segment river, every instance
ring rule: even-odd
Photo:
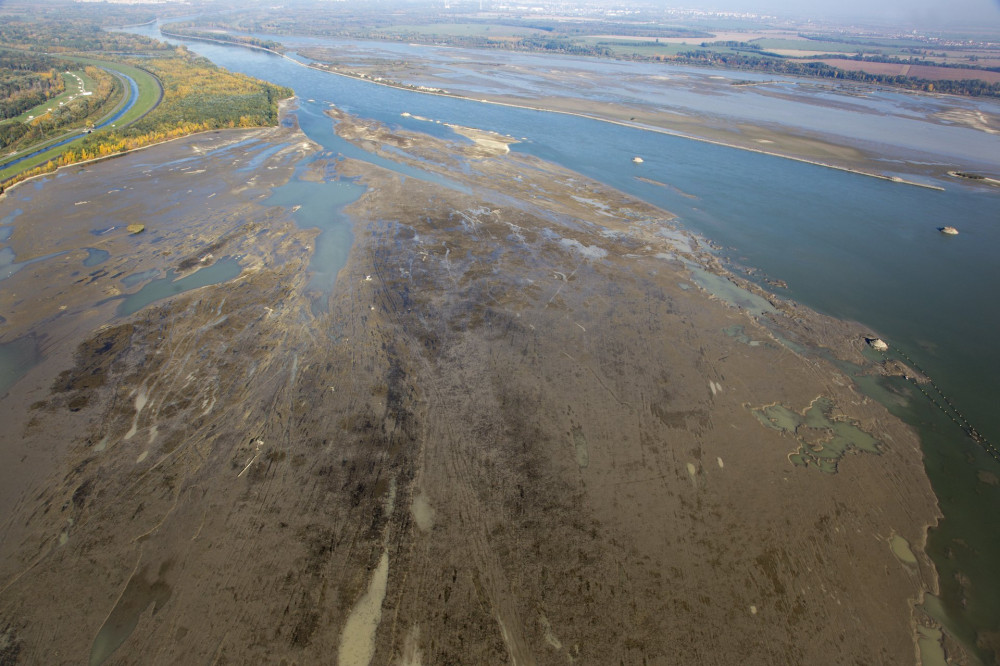
[[[511,148],[554,162],[676,213],[680,224],[721,246],[720,254],[734,265],[751,266],[789,285],[781,294],[831,316],[861,322],[928,373],[942,393],[989,442],[1000,443],[1000,414],[995,379],[1000,369],[1000,352],[993,341],[1000,324],[997,302],[1000,268],[995,252],[1000,242],[1000,192],[972,188],[958,181],[936,182],[944,191],[919,188],[779,158],[573,116],[492,105],[392,88],[308,69],[275,55],[239,47],[185,40],[187,47],[224,67],[293,88],[300,99],[299,123],[306,134],[329,150],[358,156],[361,151],[335,137],[324,111],[331,103],[348,112],[415,131],[453,137],[450,129],[412,116],[495,131],[521,139]],[[952,630],[967,643],[975,643],[975,633],[1000,626],[1000,578],[989,565],[1000,561],[1000,533],[994,524],[1000,506],[999,465],[985,450],[907,383],[886,381],[881,388],[865,383],[875,394],[886,387],[909,398],[890,402],[890,408],[921,430],[927,470],[946,518],[931,534],[929,550],[941,573],[941,596]],[[826,109],[823,117],[858,136],[877,136],[887,125],[884,105],[922,104],[920,97],[882,90],[860,103],[866,109]],[[981,162],[1000,155],[1000,137],[962,128],[934,129],[934,145],[976,145],[972,159]],[[770,118],[793,118],[796,102],[773,96],[755,98],[754,114]],[[956,105],[1000,112],[997,103],[956,100]],[[161,39],[156,25],[133,27],[129,31]],[[959,227],[960,235],[948,238],[936,230],[945,224]],[[636,179],[636,175],[670,184],[669,189]],[[631,163],[635,154],[644,157],[641,166]]]

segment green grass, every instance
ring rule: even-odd
[[[701,51],[719,53],[735,53],[739,51],[727,47],[713,47],[707,48],[699,46],[700,41],[685,44],[663,43],[658,44],[646,42],[638,42],[631,44],[624,42],[619,42],[600,40],[596,44],[611,49],[614,56],[626,56],[635,54],[643,57],[666,56],[672,56],[693,51]],[[744,49],[743,53],[754,53]]]
[[[752,41],[766,51],[771,50],[793,50],[814,51],[834,53],[853,53],[866,48],[865,46],[836,42],[829,42],[814,40],[803,40],[768,38],[764,38]]]
[[[68,103],[70,97],[74,96],[80,92],[80,87],[76,78],[64,72],[60,74],[63,78],[65,83],[65,88],[64,92],[57,96],[37,105],[32,108],[27,110],[18,116],[8,119],[2,122],[18,121],[16,122],[27,122],[29,117],[38,117],[46,112],[50,108],[56,109],[60,102]],[[87,84],[90,78],[85,76],[82,70],[73,72],[78,75],[85,81],[85,89],[90,90],[95,89]]]
[[[50,150],[40,154],[32,158],[18,163],[11,167],[0,169],[0,183],[24,171],[29,170],[57,157],[66,149],[78,143],[74,141],[70,143]]]
[[[718,46],[708,47],[700,47],[701,43],[709,40],[698,38],[693,38],[687,43],[670,43],[664,42],[656,43],[654,39],[633,40],[609,39],[605,37],[590,36],[574,40],[574,43],[581,43],[590,46],[598,46],[605,47],[611,50],[613,55],[617,57],[635,55],[644,57],[667,56],[674,56],[682,53],[694,51],[702,51],[720,53],[756,53],[751,50]]]
[[[136,121],[156,106],[161,94],[160,83],[149,72],[127,64],[91,58],[73,57],[68,59],[84,64],[96,66],[131,76],[137,83],[139,90],[136,102],[128,112],[114,123],[115,127],[122,127]],[[82,134],[77,140],[54,148],[8,168],[0,168],[0,182],[12,177],[21,172],[29,170],[57,157],[67,150],[74,147],[88,135]],[[30,153],[48,143],[56,142],[67,136],[73,129],[60,136],[18,151],[20,153]],[[124,93],[119,102],[112,107],[115,111],[105,113],[102,118],[115,112],[130,96],[130,88],[125,81]],[[51,100],[43,108],[50,108]],[[94,84],[88,77],[88,85]],[[101,131],[112,129],[108,127]]]
[[[114,124],[120,127],[128,125],[144,115],[155,107],[161,96],[161,88],[157,79],[148,72],[137,67],[123,63],[104,60],[75,57],[72,60],[118,72],[130,76],[136,81],[139,91],[137,100],[133,108]]]

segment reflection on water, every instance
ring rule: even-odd
[[[470,195],[472,191],[466,186],[439,175],[376,155],[361,148],[337,136],[334,130],[334,121],[323,112],[322,106],[318,103],[303,103],[297,114],[300,128],[312,139],[339,156],[361,160],[387,169],[403,176],[434,183]],[[342,110],[353,113],[348,105],[338,105]],[[454,133],[446,127],[444,132],[454,138]]]
[[[161,270],[155,268],[131,274],[122,278],[121,281],[125,287],[130,288],[152,279],[158,276]]]
[[[115,650],[122,645],[135,629],[141,616],[149,606],[153,606],[152,615],[156,614],[170,598],[172,594],[172,587],[163,579],[170,567],[168,563],[160,567],[159,577],[151,581],[147,580],[147,571],[145,567],[130,579],[112,611],[105,621],[94,640],[89,661],[90,666],[98,666],[110,657]]]
[[[19,271],[23,268],[32,264],[66,254],[66,250],[37,257],[21,262],[16,262],[15,254],[12,248],[8,247],[0,248],[0,281],[7,279]]]

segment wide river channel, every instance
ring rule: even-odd
[[[760,154],[569,115],[513,108],[393,88],[310,69],[269,53],[234,46],[172,39],[226,68],[293,88],[300,100],[299,121],[305,134],[331,151],[359,156],[360,151],[337,138],[323,112],[331,103],[348,112],[414,131],[454,137],[449,129],[401,113],[503,133],[521,140],[511,148],[549,160],[675,213],[681,225],[723,247],[719,254],[733,262],[758,269],[789,284],[781,294],[830,316],[862,322],[921,367],[952,404],[992,445],[1000,445],[1000,349],[995,342],[1000,326],[1000,190],[975,189],[955,180],[937,182],[945,191],[915,187]],[[943,608],[935,610],[967,644],[975,644],[977,633],[1000,627],[1000,533],[996,521],[1000,511],[999,463],[939,409],[907,385],[897,382],[894,388],[912,395],[910,401],[887,401],[891,409],[921,430],[927,469],[946,518],[930,535],[929,550],[940,571]],[[873,123],[886,123],[885,114],[842,112],[837,123],[857,123],[857,135],[864,136]],[[976,132],[974,140],[982,154],[1000,155],[1000,136]],[[162,40],[157,25],[128,29]],[[773,117],[781,118],[790,102],[773,99]],[[900,94],[872,90],[871,105]],[[957,140],[969,141],[974,129],[952,128]],[[960,228],[959,236],[947,237],[936,230],[947,224]],[[863,382],[861,387],[884,399],[883,387]],[[672,185],[669,189],[638,180],[636,174]],[[645,160],[640,168],[631,161],[638,154]]]

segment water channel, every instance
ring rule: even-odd
[[[112,124],[128,112],[137,103],[139,92],[138,85],[134,79],[126,74],[105,68],[101,68],[110,74],[120,78],[129,85],[129,94],[124,103],[108,117],[94,126],[92,130],[97,130]],[[69,137],[22,156],[0,165],[3,168],[13,166],[23,161],[80,139],[82,134],[87,132],[75,131]]]
[[[997,290],[1000,285],[1000,263],[994,258],[1000,241],[1000,193],[971,188],[957,181],[939,182],[944,192],[921,188],[579,117],[506,107],[392,88],[312,70],[266,52],[193,41],[184,44],[226,68],[294,88],[300,100],[299,122],[304,132],[328,151],[384,162],[337,138],[322,111],[331,103],[348,112],[410,130],[455,138],[445,125],[420,121],[413,115],[503,133],[521,139],[512,149],[555,162],[677,214],[681,225],[715,242],[730,262],[754,267],[789,284],[783,295],[831,316],[862,322],[922,368],[986,439],[1000,444],[1000,425],[995,378],[1000,369],[1000,354],[993,338],[1000,325]],[[971,438],[909,387],[866,381],[861,386],[876,395],[888,389],[906,393],[912,400],[891,408],[921,430],[926,465],[946,519],[931,533],[929,549],[941,573],[941,601],[951,627],[966,643],[975,643],[975,632],[1000,625],[1000,578],[990,565],[1000,560],[1000,533],[993,522],[1000,505],[1000,487],[993,483],[1000,466]],[[842,129],[855,124],[858,136],[876,132],[886,124],[884,105],[920,104],[919,96],[901,97],[898,92],[873,91],[865,103],[824,113]],[[1000,137],[952,126],[955,146],[974,141],[979,162],[1000,158]],[[789,115],[788,100],[756,97],[754,113],[775,119]],[[347,247],[324,249],[329,262],[343,261]],[[959,237],[945,237],[936,230],[947,223],[961,228]],[[161,39],[156,26],[141,26],[129,31]],[[636,179],[637,175],[672,185],[667,189]],[[645,158],[641,167],[631,163],[634,154]],[[960,576],[972,582],[963,590]],[[331,264],[324,279],[337,272]],[[274,204],[287,198],[278,192]]]

